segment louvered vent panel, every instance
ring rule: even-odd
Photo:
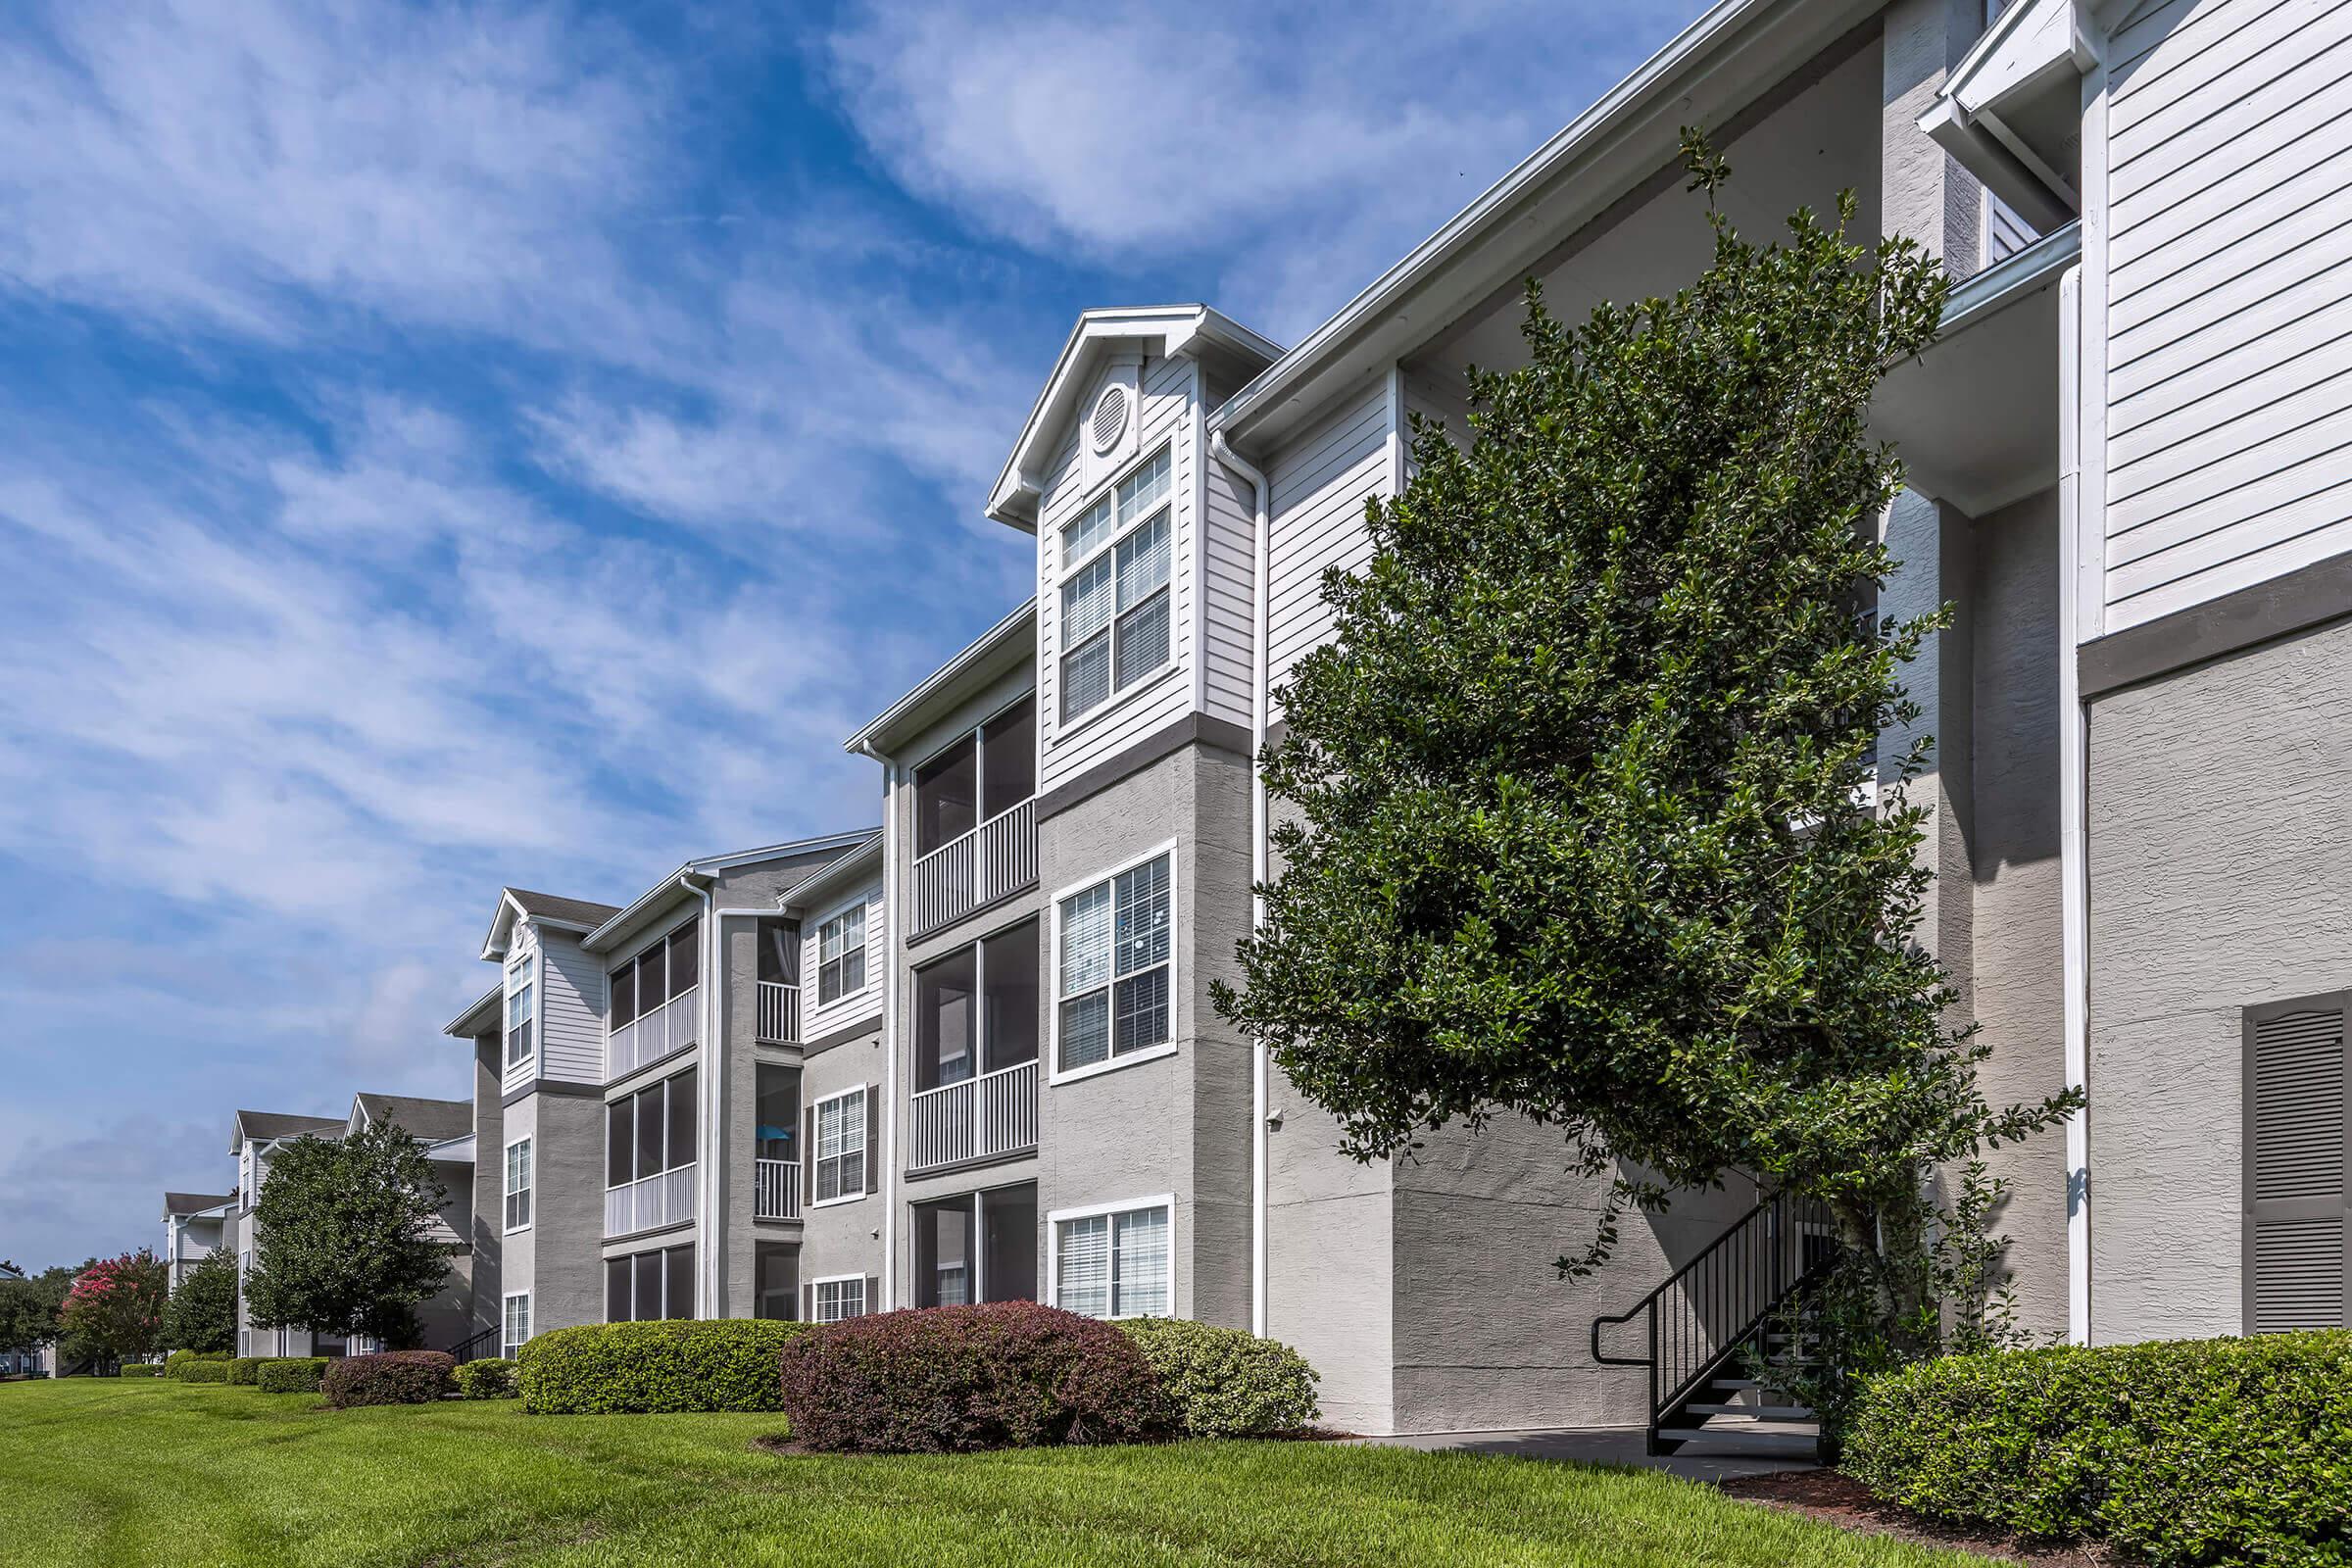
[[[2257,1201],[2335,1196],[2343,1193],[2345,1166],[2343,1014],[2331,1010],[2288,1014],[2256,1024],[2255,1100],[2255,1197]]]
[[[2345,1279],[2345,1224],[2341,1218],[2257,1222],[2255,1230],[2256,1290],[2253,1327],[2257,1334],[2342,1327],[2346,1323]]]

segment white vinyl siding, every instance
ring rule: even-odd
[[[576,937],[568,933],[541,931],[539,941],[542,996],[540,1004],[541,1077],[566,1082],[600,1085],[606,1082],[605,1018],[607,1004],[604,961],[582,950]]]
[[[880,1010],[885,970],[885,911],[882,886],[877,880],[857,893],[804,911],[802,943],[803,1039],[821,1040],[848,1026],[867,1020]],[[863,955],[861,985],[828,1001],[820,997],[823,947],[820,933],[852,906],[862,906]]]
[[[860,1087],[817,1102],[813,1107],[814,1126],[811,1202],[821,1204],[861,1197],[865,1194],[868,1113],[865,1089]]]
[[[1196,650],[1198,418],[1193,414],[1197,375],[1190,360],[1151,360],[1143,366],[1135,452],[1146,462],[1163,449],[1168,452],[1167,621],[1168,657],[1154,672],[1130,667],[1131,681],[1102,701],[1063,715],[1063,638],[1064,529],[1094,505],[1111,485],[1086,486],[1075,425],[1065,436],[1040,503],[1038,693],[1041,740],[1040,794],[1176,720],[1193,708],[1190,672]],[[1100,383],[1077,406],[1091,410]],[[1119,469],[1118,479],[1136,471],[1133,466]]]
[[[1172,1202],[1161,1200],[1130,1206],[1058,1213],[1051,1216],[1053,1305],[1098,1319],[1170,1315],[1173,1302]]]
[[[2352,9],[2321,0],[2173,0],[2143,7],[2111,39],[2108,172],[2106,631],[2135,624],[2351,549],[2352,542],[2352,119],[2341,112],[2341,81],[2352,73]]]
[[[508,1233],[530,1227],[532,1221],[532,1140],[526,1137],[507,1146],[505,1152],[504,1228]]]
[[[1386,381],[1376,381],[1353,401],[1342,407],[1277,454],[1266,467],[1270,489],[1268,636],[1270,687],[1280,687],[1299,656],[1327,637],[1331,618],[1318,591],[1322,574],[1331,565],[1354,571],[1369,559],[1371,544],[1363,520],[1364,501],[1391,490],[1392,413]],[[1280,717],[1276,704],[1269,718]]]
[[[2346,997],[2340,994],[2253,1011],[2247,1023],[2246,1331],[2264,1333],[2352,1327],[2352,1168],[2346,1129],[2347,1090]]]
[[[1214,459],[1205,463],[1202,557],[1204,609],[1202,693],[1205,712],[1245,728],[1250,724],[1253,672],[1252,648],[1254,603],[1254,494],[1249,482]]]
[[[502,1323],[502,1354],[511,1359],[532,1336],[531,1317],[531,1295],[525,1293],[505,1296]]]
[[[817,1280],[812,1284],[812,1322],[831,1323],[866,1315],[865,1288],[867,1283],[862,1275]]]

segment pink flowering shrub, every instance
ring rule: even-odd
[[[73,1282],[60,1310],[59,1322],[67,1337],[97,1346],[124,1362],[142,1357],[157,1348],[169,1294],[169,1268],[148,1249],[90,1263]]]

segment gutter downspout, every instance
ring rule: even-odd
[[[725,1236],[719,1190],[724,1171],[720,1152],[725,1071],[713,1019],[720,1015],[714,1002],[724,977],[711,956],[717,951],[710,890],[696,885],[689,873],[680,872],[676,884],[700,900],[702,909],[699,941],[702,983],[698,1004],[702,1086],[697,1156],[701,1166],[698,1235],[702,1252],[697,1273],[702,1317],[723,1317],[723,1267]]]
[[[1262,890],[1270,871],[1267,799],[1260,758],[1266,744],[1268,724],[1268,579],[1269,485],[1264,473],[1236,455],[1221,429],[1212,437],[1212,452],[1221,463],[1250,483],[1254,494],[1252,629],[1251,763],[1251,931],[1261,928],[1266,914]],[[1269,1114],[1269,1054],[1262,1038],[1252,1042],[1251,1215],[1251,1333],[1258,1338],[1267,1337]]]
[[[2063,273],[2060,283],[2060,440],[2059,608],[2060,843],[2062,890],[2063,1056],[2066,1088],[2087,1090],[2089,888],[2086,838],[2088,719],[2080,689],[2079,546],[2083,525],[2082,455],[2082,269],[2079,264]],[[2065,1122],[2067,1198],[2068,1339],[2073,1344],[2090,1343],[2089,1162],[2086,1108],[2072,1113]]]
[[[897,1183],[895,1148],[900,1107],[895,1088],[899,1048],[899,946],[898,935],[901,902],[899,883],[901,860],[895,798],[896,768],[874,749],[870,739],[859,742],[858,751],[882,767],[884,780],[884,852],[886,985],[884,1018],[884,1067],[881,1167],[882,1175],[884,1256],[881,1277],[881,1310],[890,1310],[895,1305]]]

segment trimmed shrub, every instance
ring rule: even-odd
[[[227,1382],[228,1368],[227,1361],[198,1358],[182,1365],[177,1374],[177,1380],[189,1384],[219,1384]]]
[[[277,1357],[267,1356],[239,1356],[229,1359],[228,1366],[227,1383],[250,1386],[256,1383],[256,1373],[259,1366]]]
[[[320,1392],[323,1375],[330,1364],[328,1357],[271,1357],[257,1368],[256,1384],[259,1392],[272,1394],[316,1394]]]
[[[1176,1319],[1140,1318],[1117,1325],[1141,1350],[1187,1435],[1200,1437],[1241,1437],[1300,1430],[1319,1416],[1315,1372],[1302,1356],[1285,1346],[1242,1331]]]
[[[1846,1441],[1843,1467],[1884,1498],[1939,1519],[1999,1525],[2030,1539],[2100,1538],[2158,1565],[2344,1562],[2352,1533],[2352,1331],[1985,1353],[1927,1361],[1872,1380],[1861,1394]]]
[[[195,1352],[182,1349],[170,1352],[164,1364],[164,1375],[169,1378],[185,1380],[190,1365],[202,1363],[220,1363],[224,1365],[232,1358],[230,1352]],[[195,1381],[222,1381],[222,1379],[200,1378]]]
[[[127,1378],[160,1378],[165,1370],[160,1363],[128,1362],[122,1364],[120,1369],[120,1376]]]
[[[534,1337],[521,1349],[517,1361],[520,1396],[526,1412],[556,1414],[709,1411],[770,1411],[780,1408],[777,1354],[809,1327],[802,1323],[752,1319],[625,1322],[562,1328]]]
[[[518,1397],[517,1365],[514,1360],[501,1358],[483,1358],[458,1365],[455,1372],[457,1388],[462,1396],[468,1399],[488,1399]]]
[[[187,1349],[174,1349],[168,1353],[163,1364],[167,1376],[175,1375],[178,1368],[194,1357],[197,1352]]]
[[[320,1390],[330,1407],[340,1409],[371,1405],[432,1402],[452,1392],[455,1360],[447,1351],[408,1350],[373,1353],[334,1360],[322,1374]]]
[[[788,1346],[781,1355],[782,1397],[796,1440],[809,1447],[829,1451],[928,1452],[1134,1441],[1159,1436],[1175,1426],[1175,1415],[1137,1344],[1110,1324],[1028,1301],[899,1311],[820,1326]]]

